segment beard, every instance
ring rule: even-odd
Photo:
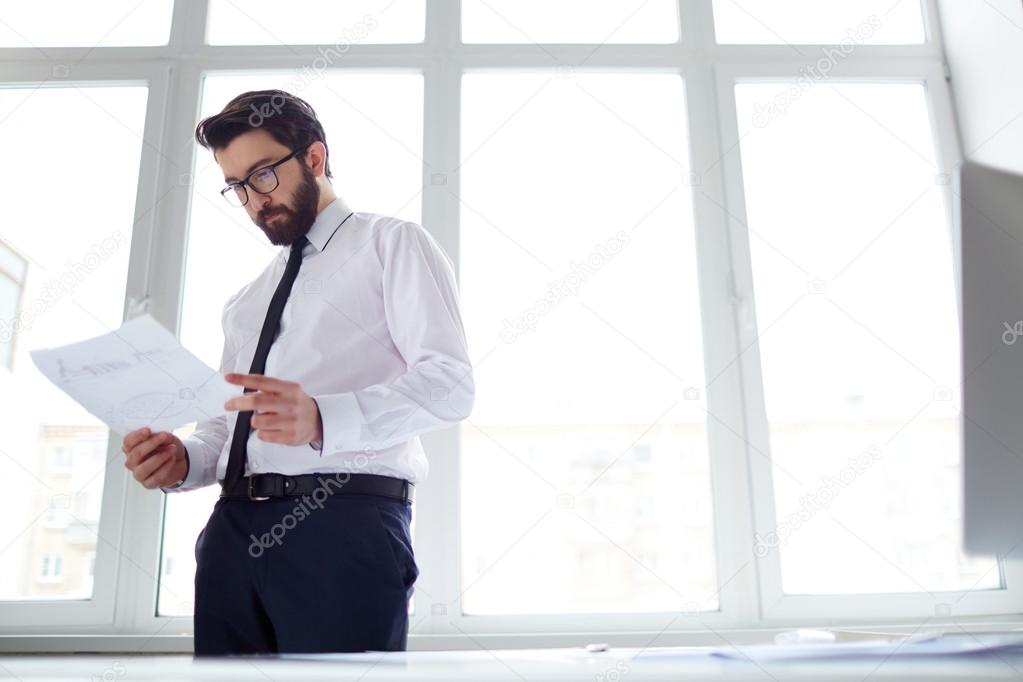
[[[272,215],[269,222],[262,211],[257,217],[256,222],[272,244],[279,246],[291,244],[308,233],[315,220],[320,196],[320,189],[311,170],[303,165],[301,182],[294,192],[292,198],[293,208],[282,204],[271,208]]]

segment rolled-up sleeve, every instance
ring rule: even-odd
[[[424,432],[456,424],[471,415],[475,390],[465,334],[459,308],[456,278],[451,261],[429,233],[417,224],[404,222],[394,225],[388,234],[381,236],[380,253],[383,271],[382,291],[386,320],[393,342],[405,361],[407,371],[392,381],[370,385],[355,391],[312,396],[319,408],[323,426],[322,453],[385,448],[407,441]]]

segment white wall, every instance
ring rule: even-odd
[[[939,15],[952,79],[951,86],[959,122],[964,158],[1023,174],[1023,0],[938,0]]]

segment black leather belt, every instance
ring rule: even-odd
[[[317,473],[290,476],[276,473],[258,474],[242,478],[231,490],[226,489],[221,481],[221,497],[258,501],[281,497],[315,495],[315,491],[320,490],[323,497],[335,494],[366,494],[386,497],[409,503],[414,500],[414,484],[402,479],[374,474],[344,473]]]

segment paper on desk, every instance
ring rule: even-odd
[[[966,633],[922,638],[901,638],[832,643],[776,644],[764,644],[719,647],[712,652],[720,657],[761,662],[771,661],[877,657],[892,658],[920,656],[941,656],[989,653],[1005,651],[1023,651],[1023,633]]]
[[[148,314],[122,324],[118,330],[76,343],[55,348],[33,350],[29,353],[39,370],[69,396],[115,431],[122,434],[147,425],[152,431],[166,431],[188,423],[211,418],[224,413],[223,405],[230,397],[242,393],[243,389],[228,383],[218,371],[209,367],[180,344],[178,339]]]

